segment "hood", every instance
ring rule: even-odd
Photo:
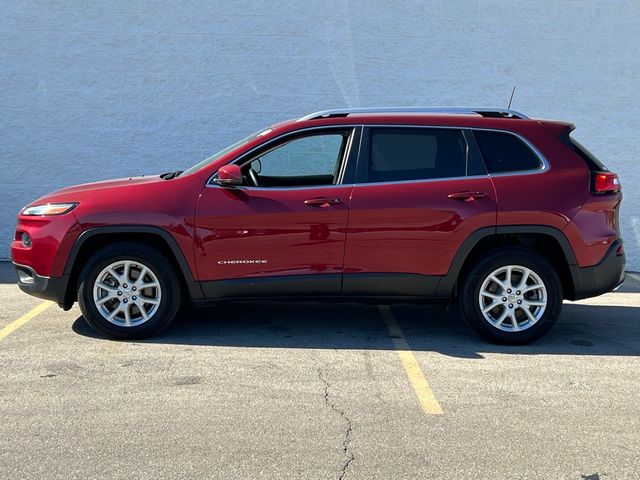
[[[98,191],[122,187],[130,187],[138,185],[148,184],[158,182],[165,182],[158,176],[141,176],[135,177],[125,178],[87,183],[63,188],[59,190],[50,193],[42,197],[35,201],[30,203],[32,205],[44,203],[62,202],[79,201],[88,196],[94,194]]]

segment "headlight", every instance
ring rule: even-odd
[[[76,207],[79,203],[52,203],[42,205],[30,206],[23,209],[21,213],[22,215],[33,216],[41,216],[60,215],[68,213]]]

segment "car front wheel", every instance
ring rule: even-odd
[[[78,295],[80,308],[87,323],[97,331],[109,337],[123,339],[138,339],[157,334],[167,326],[175,316],[180,304],[180,289],[178,280],[170,263],[156,250],[144,245],[132,243],[118,243],[103,249],[91,258],[81,273]]]

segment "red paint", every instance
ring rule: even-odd
[[[221,167],[218,171],[217,176],[218,180],[225,184],[234,185],[241,185],[243,180],[241,170],[239,166],[234,164],[228,164]]]
[[[79,204],[71,213],[53,217],[36,217],[19,215],[17,230],[28,230],[33,240],[32,249],[25,249],[18,240],[11,244],[12,258],[14,262],[32,267],[41,276],[61,276],[68,256],[75,240],[82,231],[98,226],[135,224],[157,226],[165,229],[175,238],[184,254],[191,270],[195,273],[195,264],[193,254],[193,216],[198,196],[203,187],[203,182],[195,176],[180,177],[174,180],[163,180],[157,176],[151,176],[92,183],[63,189],[34,201],[32,205],[60,202],[67,198],[76,198]]]
[[[69,213],[64,215],[49,217],[18,216],[16,234],[11,245],[12,260],[16,263],[32,267],[40,276],[58,276],[62,274],[62,268],[57,268],[62,262],[68,255],[73,243],[81,231],[73,214]],[[28,233],[32,241],[32,247],[26,248],[22,245],[21,237],[23,232]]]
[[[480,228],[496,226],[496,206],[495,195],[491,180],[487,177],[451,180],[414,182],[399,184],[358,184],[354,188],[351,204],[348,238],[345,259],[345,272],[384,272],[417,273],[433,275],[443,275],[447,273],[453,257],[469,234]],[[447,198],[450,194],[462,191],[486,193],[486,197],[469,201]]]
[[[524,224],[547,225],[563,230],[581,267],[599,263],[611,242],[619,238],[618,213],[621,194],[592,195],[590,174],[582,159],[568,151],[554,136],[570,129],[570,123],[478,117],[471,115],[361,115],[350,117],[284,123],[274,126],[272,131],[231,152],[193,174],[165,181],[156,176],[100,182],[62,189],[31,203],[80,202],[72,213],[54,217],[18,217],[17,233],[11,249],[14,262],[33,267],[40,276],[60,276],[74,241],[81,232],[94,226],[135,224],[162,227],[175,238],[196,280],[209,280],[280,275],[353,272],[396,272],[444,275],[463,241],[474,231],[483,227]],[[549,160],[551,168],[545,173],[445,180],[282,189],[226,188],[216,185],[204,186],[210,177],[241,154],[284,133],[315,126],[354,125],[421,125],[490,128],[512,131],[530,140]],[[21,246],[20,232],[29,232],[34,243],[30,249]],[[268,260],[264,263],[223,263],[239,259]],[[233,166],[225,175],[234,177]]]
[[[226,189],[214,186],[202,189],[196,212],[197,222],[195,255],[197,260],[198,278],[202,280],[211,280],[247,277],[325,273],[338,273],[342,272],[348,215],[348,205],[352,186],[341,186],[295,189]],[[304,203],[320,197],[339,198],[342,202],[326,207]],[[239,264],[222,264],[218,263],[235,259],[267,260],[269,263]]]

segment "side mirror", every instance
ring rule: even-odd
[[[234,164],[229,164],[221,167],[218,171],[217,178],[214,180],[216,184],[223,186],[233,186],[242,185],[243,181],[241,170],[239,166]]]

